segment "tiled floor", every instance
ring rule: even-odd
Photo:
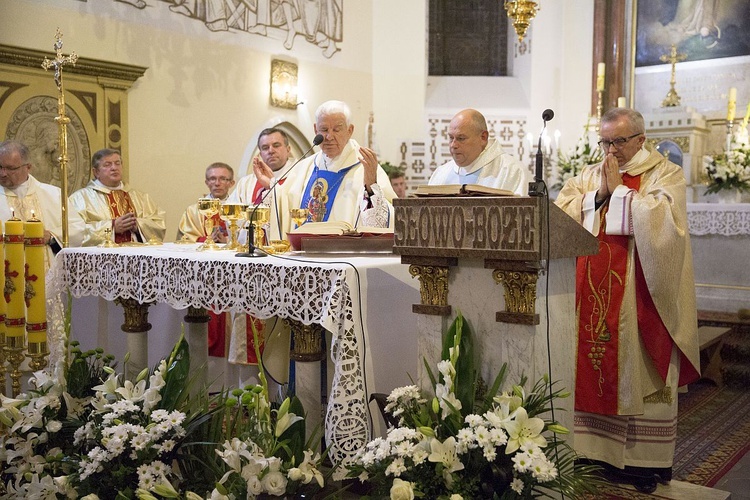
[[[732,500],[750,500],[750,453],[747,453],[727,474],[718,481],[714,488],[730,492]]]

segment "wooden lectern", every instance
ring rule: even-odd
[[[448,280],[450,267],[458,266],[458,258],[483,259],[485,268],[493,269],[493,278],[504,286],[506,310],[497,313],[497,321],[528,324],[539,324],[539,315],[535,312],[536,284],[543,261],[597,253],[598,240],[554,204],[541,197],[494,197],[470,196],[456,197],[408,198],[394,200],[395,212],[395,225],[394,252],[401,255],[402,263],[410,265],[410,273],[420,279],[421,304],[413,304],[413,311],[420,314],[450,315],[451,309],[448,299]]]
[[[478,359],[477,367],[483,380],[491,382],[504,362],[508,364],[506,384],[518,383],[523,374],[533,382],[546,374],[561,384],[557,387],[573,392],[576,341],[575,308],[575,256],[597,253],[598,240],[555,205],[540,197],[474,197],[411,198],[394,200],[395,214],[394,252],[401,255],[401,262],[410,266],[410,273],[420,281],[421,303],[411,306],[417,317],[419,355],[433,368],[440,358],[441,333],[450,325],[452,311],[460,311],[471,325]],[[572,432],[573,397],[562,400],[561,405],[566,410],[555,417]],[[420,387],[429,388],[429,379],[421,365],[417,377]],[[504,293],[499,294],[498,283],[502,284]]]

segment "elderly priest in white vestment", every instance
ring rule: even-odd
[[[574,430],[576,451],[605,468],[605,472],[617,482],[631,482],[641,491],[650,492],[656,489],[657,481],[665,483],[670,480],[676,439],[677,417],[677,388],[697,379],[699,370],[699,358],[694,279],[686,207],[686,184],[683,170],[656,151],[647,149],[643,116],[637,111],[625,108],[615,108],[602,115],[599,144],[606,156],[600,164],[584,167],[579,175],[566,181],[555,203],[599,239],[599,254],[578,258],[576,282],[577,346]]]
[[[45,257],[45,267],[48,268],[55,253],[62,248],[62,218],[61,191],[59,187],[40,182],[29,173],[33,167],[30,158],[29,149],[21,142],[10,140],[0,143],[0,202],[0,217],[4,222],[11,218],[13,213],[17,218],[25,221],[31,218],[32,214],[44,224],[44,239],[47,246]],[[84,224],[78,214],[69,212],[68,239],[69,246],[80,246],[83,236]]]
[[[272,206],[270,225],[271,239],[280,239],[293,229],[292,221],[289,215],[291,208],[305,208],[309,210],[308,220],[313,222],[344,221],[354,226],[389,227],[393,224],[392,207],[391,202],[396,196],[385,171],[379,166],[376,155],[372,150],[361,146],[351,138],[354,130],[349,106],[342,101],[327,101],[319,106],[315,114],[314,131],[324,137],[319,152],[297,164],[290,172],[285,183],[275,188],[270,198]],[[272,169],[256,156],[253,161],[254,174],[266,189],[270,188],[274,179]]]
[[[515,158],[503,150],[498,141],[494,138],[490,139],[485,117],[475,109],[465,109],[454,116],[449,125],[448,132],[450,152],[453,159],[436,169],[429,180],[428,185],[465,184],[474,184],[511,191],[518,195],[527,195],[528,184],[531,179],[528,170]]]

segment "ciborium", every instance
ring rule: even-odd
[[[222,219],[229,222],[230,241],[225,248],[227,250],[236,250],[240,248],[237,237],[238,231],[238,221],[242,220],[246,220],[247,216],[246,211],[247,207],[245,204],[237,203],[225,203],[220,205],[220,215]]]
[[[292,219],[296,225],[297,228],[304,224],[308,220],[309,214],[309,210],[305,208],[291,208],[290,211],[290,215]]]
[[[255,205],[257,206],[248,207],[247,211],[248,213],[248,218],[254,229],[253,242],[255,248],[262,248],[265,244],[264,237],[265,235],[263,226],[267,224],[270,220],[270,207],[267,205]]]
[[[219,213],[221,206],[220,200],[215,198],[198,198],[198,211],[204,216],[205,220],[204,224],[206,233],[206,241],[197,249],[201,251],[220,249],[212,238],[214,227],[214,217]]]

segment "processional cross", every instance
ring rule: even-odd
[[[676,69],[676,63],[686,59],[687,55],[683,53],[679,54],[677,52],[676,46],[672,45],[669,55],[664,54],[659,57],[662,62],[667,62],[671,63],[671,72],[670,89],[662,103],[662,107],[675,107],[680,105],[680,98],[675,89],[676,77],[675,79]]]
[[[54,78],[58,91],[58,116],[54,118],[58,125],[59,129],[58,140],[60,151],[59,159],[61,171],[61,193],[62,248],[68,247],[68,223],[67,208],[68,184],[67,125],[71,122],[65,113],[65,105],[62,72],[64,65],[69,64],[74,65],[78,59],[77,53],[73,52],[67,56],[63,56],[62,51],[62,34],[59,28],[56,31],[54,48],[57,55],[53,61],[45,57],[41,67],[46,70],[54,68]]]

